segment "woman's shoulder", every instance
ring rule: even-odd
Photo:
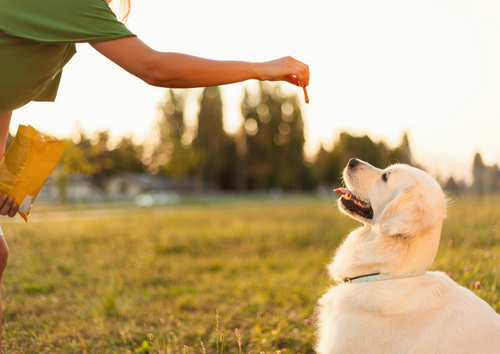
[[[118,21],[115,15],[104,0],[0,0],[0,29],[9,34],[37,41],[60,43],[96,42],[120,38],[133,35],[122,23]]]

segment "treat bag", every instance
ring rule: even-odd
[[[19,208],[18,212],[27,223],[27,217],[30,211],[34,201],[42,187],[56,166],[62,155],[64,150],[65,144],[49,137],[38,135],[35,129],[31,126],[19,125],[18,131],[12,143],[0,160],[0,196],[5,193],[14,198],[14,202],[19,203]]]

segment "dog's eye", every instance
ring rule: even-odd
[[[383,181],[386,182],[387,182],[389,173],[388,174],[387,172],[383,174],[382,177]]]

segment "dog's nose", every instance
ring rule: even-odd
[[[354,168],[360,164],[360,161],[355,158],[351,158],[349,161],[348,166],[350,168]]]

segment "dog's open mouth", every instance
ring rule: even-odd
[[[335,190],[335,192],[342,195],[341,200],[342,204],[344,205],[346,209],[368,219],[373,219],[373,210],[370,205],[370,204],[359,199],[349,190],[344,188],[339,188]]]

